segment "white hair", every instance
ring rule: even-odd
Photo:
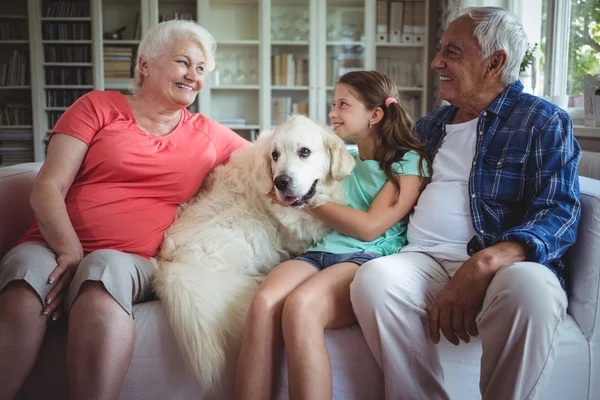
[[[503,8],[497,7],[470,7],[460,11],[460,15],[467,15],[474,21],[475,25],[473,36],[477,41],[481,49],[480,57],[483,59],[490,57],[495,51],[504,51],[507,56],[507,60],[501,76],[501,82],[506,85],[510,85],[518,79],[520,70],[520,66],[528,46],[528,40],[520,20],[515,14]]]
[[[200,46],[205,58],[205,70],[212,71],[215,66],[215,60],[216,42],[212,35],[204,28],[194,21],[180,20],[170,20],[158,24],[151,27],[144,36],[141,41],[138,48],[134,73],[134,82],[130,92],[137,95],[140,91],[144,80],[139,69],[140,58],[151,61],[158,59],[169,46],[176,40],[181,39],[190,40]]]

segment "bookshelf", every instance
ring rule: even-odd
[[[176,18],[193,18],[209,30],[217,40],[216,69],[207,75],[205,86],[190,109],[221,122],[252,141],[260,131],[272,129],[293,112],[304,113],[314,119],[327,122],[335,81],[340,74],[355,69],[378,69],[395,79],[406,105],[416,118],[425,114],[428,76],[428,28],[429,0],[163,0],[29,0],[0,6],[0,64],[6,64],[16,50],[20,63],[25,57],[25,79],[0,85],[0,104],[6,104],[7,99],[23,106],[18,111],[22,117],[7,124],[0,123],[0,149],[12,147],[8,163],[44,159],[47,136],[64,110],[78,98],[92,89],[128,91],[133,80],[133,65],[140,39],[149,28],[160,21]],[[395,24],[398,9],[398,3],[403,6],[402,25]],[[401,37],[391,36],[393,29],[400,29]],[[14,148],[27,150],[17,157]]]
[[[14,2],[10,4],[1,4],[0,9],[0,167],[34,160],[33,142],[33,124],[30,75],[29,68],[30,60],[27,4]]]
[[[404,103],[410,114],[416,117],[425,114],[427,97],[425,92],[429,67],[428,53],[426,33],[428,25],[429,1],[415,0],[392,1],[388,0],[377,0],[376,5],[376,69],[392,77],[398,86]]]
[[[42,157],[45,153],[49,134],[56,123],[63,113],[77,98],[94,89],[94,81],[93,34],[92,1],[88,0],[67,1],[63,0],[36,0],[32,11],[38,18],[33,22],[36,26],[39,55],[42,62],[31,68],[38,80],[34,84],[41,86],[41,98],[37,99],[40,108],[43,112],[43,117],[39,122],[39,131],[35,136],[40,142]]]
[[[218,46],[216,71],[209,75],[205,89],[200,94],[200,112],[216,119],[224,115],[238,121],[237,131],[247,137],[254,137],[240,130],[238,124],[244,122],[253,127],[258,125],[261,130],[272,129],[293,112],[304,113],[315,119],[327,122],[335,82],[340,75],[354,69],[377,69],[390,75],[396,82],[405,105],[416,119],[427,111],[428,46],[426,36],[428,28],[429,0],[393,1],[409,9],[399,26],[390,24],[390,7],[396,9],[398,5],[391,6],[392,1],[350,0],[204,0],[199,2],[199,21],[215,36]],[[378,16],[383,12],[386,30],[399,29],[400,38],[378,40]],[[235,83],[236,71],[242,71],[244,77],[253,76],[258,63],[258,86],[250,79]],[[246,65],[245,70],[238,65]]]

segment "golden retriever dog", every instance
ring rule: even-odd
[[[167,231],[156,261],[159,267],[154,286],[169,320],[180,348],[204,389],[211,390],[219,383],[230,351],[237,352],[242,337],[246,313],[252,298],[263,279],[276,265],[303,252],[312,244],[320,240],[328,230],[322,223],[300,209],[306,204],[319,205],[329,201],[343,203],[344,197],[342,182],[354,166],[354,160],[347,152],[343,141],[327,129],[303,116],[293,116],[271,133],[263,133],[254,144],[233,153],[228,163],[215,169],[211,177],[195,197],[182,206],[175,221]]]

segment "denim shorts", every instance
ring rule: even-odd
[[[344,262],[351,262],[360,266],[370,260],[380,257],[379,254],[363,251],[350,253],[338,254],[316,251],[309,251],[293,259],[309,263],[319,270],[322,270],[330,266]]]

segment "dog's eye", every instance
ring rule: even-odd
[[[274,150],[271,154],[271,156],[273,160],[273,161],[277,161],[278,157],[279,157],[279,153],[275,151]]]
[[[311,151],[307,148],[302,148],[299,153],[301,157],[305,158],[309,156],[311,153]]]

